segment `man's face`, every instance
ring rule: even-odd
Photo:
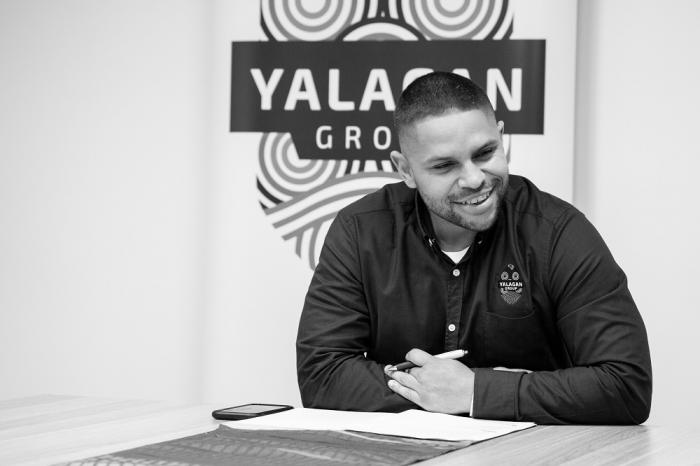
[[[502,122],[497,123],[492,116],[481,110],[453,111],[437,116],[432,116],[419,120],[402,131],[401,138],[402,153],[394,152],[390,155],[408,186],[416,188],[429,210],[436,230],[453,229],[452,224],[474,232],[487,230],[495,222],[501,201],[508,184],[508,163],[502,144]]]

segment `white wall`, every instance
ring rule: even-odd
[[[225,88],[227,74],[210,55],[230,53],[228,44],[208,35],[213,23],[227,21],[211,13],[209,3],[180,0],[61,0],[1,0],[0,5],[0,399],[42,392],[188,400],[222,400],[223,392],[244,402],[258,394],[266,401],[295,402],[293,353],[279,355],[280,367],[259,367],[249,347],[227,356],[225,367],[206,365],[220,342],[241,332],[258,332],[261,342],[274,341],[281,348],[292,348],[296,315],[273,322],[263,313],[273,300],[267,284],[277,280],[286,295],[300,301],[309,274],[300,266],[298,275],[279,277],[273,264],[257,263],[253,237],[248,248],[213,248],[226,243],[227,230],[216,223],[217,213],[235,209],[242,217],[263,214],[251,200],[230,198],[225,171],[238,170],[234,182],[254,183],[254,166],[236,164],[219,149],[229,150],[225,126],[227,109],[209,90]],[[694,133],[699,97],[697,52],[700,36],[695,27],[700,8],[696,2],[586,0],[579,2],[575,203],[594,221],[628,275],[631,289],[648,326],[655,374],[655,395],[651,423],[690,420],[699,411],[696,338],[700,307],[694,299],[695,264],[700,260],[698,210],[694,207],[693,176],[700,166]],[[246,260],[261,294],[260,307],[246,312],[236,309],[236,284],[226,276],[233,262]],[[290,254],[271,229],[268,240],[275,253]],[[223,324],[213,329],[208,318]],[[231,377],[213,376],[231,370]],[[261,380],[271,381],[256,392]],[[210,381],[229,380],[225,386]]]
[[[579,2],[575,203],[596,225],[628,277],[630,288],[647,325],[654,372],[654,396],[650,423],[691,422],[700,414],[698,332],[700,328],[700,306],[697,296],[698,265],[700,261],[700,212],[695,201],[700,159],[697,135],[700,104],[700,63],[698,59],[700,3],[691,0],[666,2],[630,0],[588,0]]]
[[[202,95],[206,85],[206,9],[197,1],[79,0],[3,0],[0,4],[0,399],[43,392],[150,398],[197,399],[200,390],[196,373],[201,355],[199,317],[202,310],[203,162],[206,155],[205,132],[208,112]]]

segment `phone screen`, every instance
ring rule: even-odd
[[[221,413],[236,413],[257,414],[265,412],[271,410],[278,409],[281,407],[278,405],[256,404],[248,404],[246,405],[238,406],[220,410]]]

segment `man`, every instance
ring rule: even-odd
[[[397,411],[419,407],[431,411],[469,415],[479,418],[534,421],[538,423],[635,424],[647,420],[651,399],[651,365],[645,328],[620,269],[594,227],[571,205],[539,190],[527,179],[510,174],[502,142],[503,129],[483,91],[468,79],[449,73],[436,72],[418,79],[402,92],[394,116],[401,152],[391,152],[392,159],[404,181],[387,186],[340,211],[330,229],[304,304],[297,341],[298,374],[303,403],[309,407],[369,411]],[[463,348],[469,352],[459,360],[439,359],[432,355]],[[405,372],[387,367],[407,359],[418,366]]]

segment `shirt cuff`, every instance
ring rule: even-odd
[[[524,373],[520,372],[500,371],[487,368],[475,368],[474,391],[470,416],[476,418],[484,418],[498,420],[518,420],[520,416],[519,411],[519,386]]]

